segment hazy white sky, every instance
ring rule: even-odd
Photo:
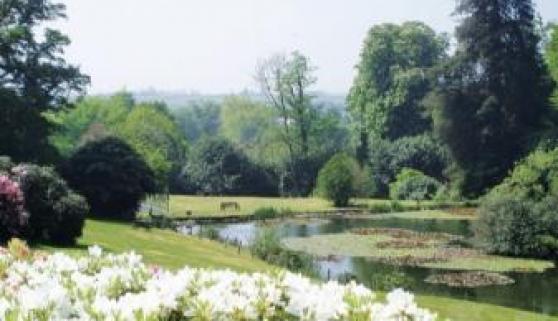
[[[204,93],[227,93],[256,88],[253,78],[256,61],[276,52],[288,52],[297,49],[310,57],[317,70],[318,82],[315,89],[342,94],[350,87],[363,38],[371,25],[384,22],[402,22],[408,20],[422,20],[439,31],[452,32],[456,22],[451,16],[455,0],[64,0],[68,7],[68,20],[58,25],[71,37],[73,43],[67,51],[68,60],[79,65],[92,77],[91,93],[107,92],[126,88],[130,90],[148,89],[196,91]],[[558,20],[558,0],[535,0],[544,20]]]

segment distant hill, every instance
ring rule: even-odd
[[[219,103],[226,97],[230,95],[226,94],[214,94],[210,95],[206,94],[172,91],[148,90],[132,92],[135,99],[140,102],[159,101],[166,103],[170,109],[180,108],[186,106],[195,101],[211,101]],[[344,113],[346,109],[345,95],[320,92],[314,92],[315,98],[314,102],[320,106],[330,109],[334,109]],[[245,91],[237,94],[247,96],[255,100],[262,101],[266,100],[261,94],[255,92]]]

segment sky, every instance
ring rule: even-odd
[[[454,0],[155,0],[62,0],[67,6],[68,19],[54,25],[70,36],[72,43],[66,51],[66,56],[69,61],[80,66],[92,79],[90,94],[106,93],[124,89],[135,91],[153,89],[168,91],[195,92],[207,94],[225,94],[258,89],[254,77],[256,62],[276,53],[288,53],[297,49],[309,57],[316,70],[318,81],[313,89],[342,95],[350,88],[361,46],[367,31],[372,25],[387,22],[400,23],[409,20],[422,20],[439,32],[452,32],[459,19],[451,16],[455,4]],[[544,21],[558,21],[558,0],[534,0]]]

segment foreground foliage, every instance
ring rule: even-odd
[[[186,267],[175,272],[145,265],[139,255],[132,253],[118,255],[104,254],[101,248],[96,246],[89,248],[89,256],[74,258],[61,253],[55,253],[51,255],[31,254],[19,246],[11,247],[11,251],[2,250],[0,257],[3,275],[0,281],[0,318],[10,320],[143,320],[197,320],[202,321],[225,320],[374,320],[400,320],[404,317],[410,320],[436,320],[435,316],[428,311],[417,307],[412,294],[397,290],[389,294],[385,303],[376,300],[373,293],[365,287],[355,284],[341,285],[336,282],[317,284],[306,278],[292,273],[266,274],[239,274],[229,271],[213,271]]]

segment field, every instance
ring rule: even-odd
[[[333,207],[332,203],[326,200],[319,198],[291,198],[257,197],[214,197],[192,196],[182,196],[174,195],[170,197],[169,209],[171,214],[175,217],[185,217],[187,212],[191,211],[191,217],[197,218],[204,217],[243,216],[253,214],[256,209],[267,207],[272,207],[279,211],[284,210],[288,210],[299,213],[308,212],[318,212],[335,211],[340,209]],[[365,199],[358,199],[353,201],[352,207],[346,209],[365,209],[373,207],[389,209],[393,201],[388,200]],[[236,202],[240,206],[239,210],[228,209],[226,210],[221,210],[219,205],[223,202]],[[417,208],[417,203],[413,201],[403,201],[398,203],[405,209],[411,210]],[[430,202],[422,202],[420,206],[432,206],[436,203]]]

